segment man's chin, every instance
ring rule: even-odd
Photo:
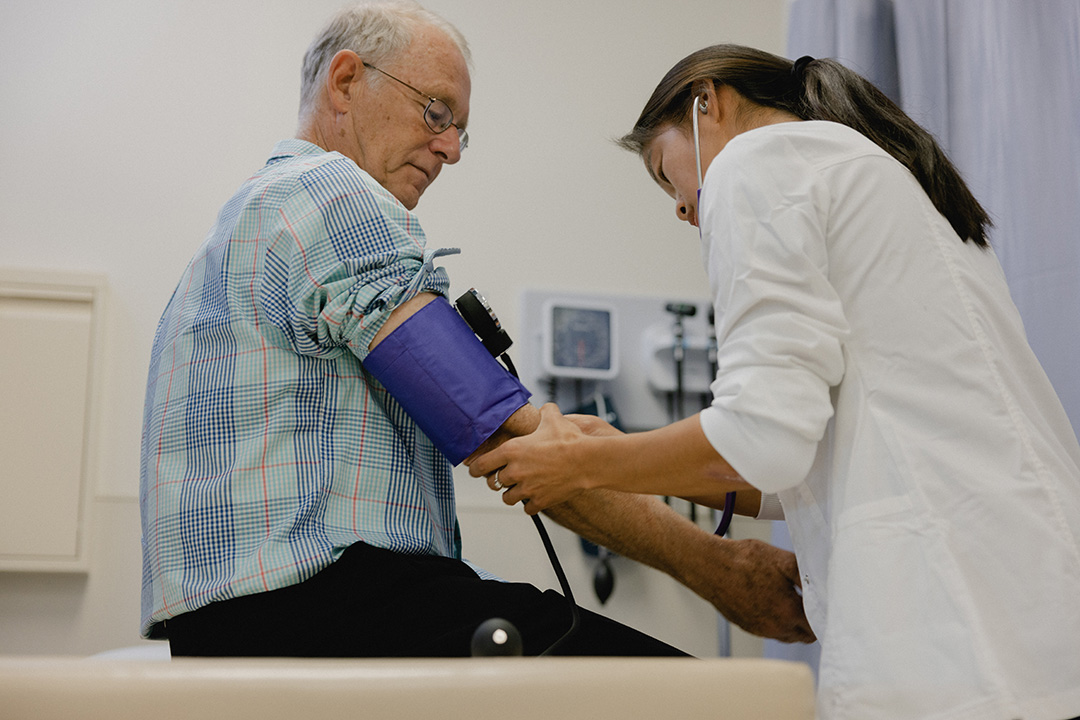
[[[391,189],[389,190],[401,204],[407,209],[411,211],[416,207],[424,190],[411,185],[406,185],[402,187]]]

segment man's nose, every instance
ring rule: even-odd
[[[439,157],[444,164],[454,164],[460,160],[461,156],[460,140],[455,128],[452,127],[440,133],[434,135],[430,146],[435,155]]]

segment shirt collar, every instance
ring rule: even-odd
[[[326,150],[310,142],[295,138],[279,141],[275,146],[272,154],[269,160],[271,162],[275,160],[287,157],[295,157],[299,156],[323,154]]]

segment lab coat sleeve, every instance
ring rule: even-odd
[[[755,516],[755,519],[763,520],[780,521],[786,520],[783,508],[778,495],[770,493],[762,493],[758,512]]]
[[[753,138],[753,132],[734,138],[710,165],[701,199],[703,250],[716,305],[720,368],[712,386],[715,401],[699,415],[702,427],[712,445],[746,481],[765,493],[775,493],[793,487],[806,478],[833,410],[829,388],[839,383],[845,371],[842,344],[848,328],[840,300],[829,281],[826,237],[830,199],[828,188],[817,173],[784,138]]]

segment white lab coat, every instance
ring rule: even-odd
[[[1080,447],[1060,403],[1029,347],[994,253],[960,241],[908,171],[858,132],[831,122],[791,122],[759,128],[735,137],[710,165],[700,199],[703,251],[716,304],[720,370],[713,386],[715,402],[699,416],[710,442],[749,483],[780,496],[800,566],[806,612],[822,646],[818,708],[821,719],[951,718],[1064,720],[1080,713]]]

